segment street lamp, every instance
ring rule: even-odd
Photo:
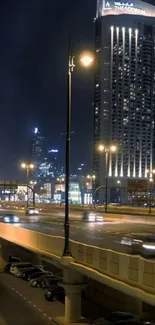
[[[152,200],[152,185],[154,184],[154,180],[153,177],[155,174],[155,169],[151,170],[147,170],[147,172],[149,175],[149,180],[150,184],[149,189],[150,189],[149,204],[149,214],[151,214]]]
[[[62,183],[64,183],[65,179],[61,177],[59,177],[58,179],[57,177],[57,182],[59,182],[60,186],[60,190],[61,196],[60,201],[60,205],[61,207],[62,199]]]
[[[94,192],[94,182],[96,178],[96,175],[87,175],[87,179],[91,181],[92,197],[92,205],[94,200],[94,194],[93,196]]]
[[[27,182],[27,208],[28,206],[28,192],[29,178],[29,174],[30,170],[33,170],[35,166],[33,165],[35,164],[29,163],[22,163],[21,166],[22,169],[26,170]]]
[[[66,129],[67,127],[66,136],[66,150],[65,157],[66,155],[65,164],[66,173],[65,190],[65,221],[64,225],[65,237],[65,242],[63,256],[71,256],[70,250],[69,235],[69,226],[70,228],[69,219],[69,188],[70,168],[70,142],[71,124],[71,120],[72,100],[72,73],[74,69],[75,66],[74,61],[75,56],[71,53],[70,38],[69,36],[69,45],[68,66],[68,86],[67,107],[67,114]],[[88,55],[82,55],[80,59],[81,64],[86,67],[88,67],[92,64],[93,60],[92,56]]]
[[[105,175],[106,173],[105,182],[105,213],[107,213],[107,205],[108,191],[107,193],[108,187],[108,173],[109,157],[109,153],[115,153],[117,150],[117,146],[112,144],[112,145],[107,146],[103,144],[101,144],[98,146],[98,150],[102,153],[105,153],[106,168]]]

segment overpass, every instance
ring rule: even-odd
[[[59,267],[63,269],[63,282],[62,284],[66,292],[65,303],[65,314],[66,322],[79,322],[81,319],[81,291],[84,285],[84,280],[86,276],[110,287],[120,291],[131,297],[137,307],[137,310],[140,314],[142,307],[142,301],[150,305],[155,306],[155,261],[150,260],[146,260],[139,256],[133,256],[89,245],[74,241],[70,241],[72,257],[62,257],[64,245],[64,238],[59,236],[53,236],[22,228],[11,225],[0,223],[0,237],[3,239],[35,252],[44,258],[48,258]]]

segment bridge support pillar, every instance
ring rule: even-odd
[[[65,316],[63,322],[63,324],[74,323],[78,323],[82,321],[81,312],[81,294],[82,290],[84,287],[84,276],[71,269],[69,269],[65,262],[65,266],[63,272],[63,281],[60,285],[64,288],[65,292]],[[71,259],[70,257],[68,258],[64,258],[66,263],[66,259]],[[60,323],[62,322],[61,320]]]

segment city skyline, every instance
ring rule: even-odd
[[[29,151],[29,140],[32,128],[37,125],[41,128],[46,137],[50,138],[50,146],[56,145],[61,148],[64,156],[64,139],[61,133],[66,133],[65,120],[66,115],[67,75],[68,34],[72,31],[72,45],[77,58],[73,84],[74,89],[73,116],[72,114],[73,123],[72,128],[75,132],[72,138],[72,142],[73,164],[76,165],[76,160],[83,161],[87,147],[88,153],[86,157],[88,164],[92,155],[91,151],[92,143],[92,119],[89,113],[92,109],[93,93],[93,75],[92,71],[87,71],[83,72],[78,65],[78,59],[79,51],[86,49],[93,50],[93,20],[96,4],[94,3],[80,1],[72,7],[71,3],[60,5],[57,3],[38,1],[34,1],[33,9],[29,11],[27,5],[22,2],[15,4],[1,7],[1,21],[4,22],[0,35],[1,44],[3,44],[0,56],[1,75],[0,80],[0,102],[2,111],[0,129],[0,136],[3,141],[1,145],[0,166],[0,175],[1,179],[12,178],[20,178],[20,171],[18,167],[21,160],[26,159]],[[61,25],[66,26],[62,31]],[[81,17],[79,25],[79,16]],[[17,19],[13,19],[16,15]],[[33,33],[29,32],[33,29]]]

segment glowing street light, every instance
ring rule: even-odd
[[[70,40],[70,36],[69,39],[69,45],[68,66],[68,82],[67,103],[67,112],[66,117],[67,115],[66,128],[66,148],[65,157],[66,155],[65,172],[66,177],[65,180],[66,180],[65,185],[65,221],[64,225],[65,239],[65,243],[64,247],[63,256],[71,256],[70,250],[69,233],[70,224],[69,223],[69,191],[70,171],[70,141],[71,125],[71,121],[72,101],[72,74],[74,70],[75,66],[74,61],[75,57],[72,53],[71,51]],[[81,56],[81,60],[80,61],[83,66],[88,67],[93,63],[93,58],[86,54]]]
[[[109,157],[109,153],[112,153],[110,154],[117,152],[117,146],[113,144],[109,145],[100,144],[98,147],[98,149],[101,153],[105,153],[106,166],[106,170],[105,187],[105,213],[107,213],[107,207],[108,191],[107,193],[108,189],[108,173]]]
[[[26,170],[27,180],[27,208],[28,206],[28,193],[29,179],[29,171],[34,169],[35,165],[31,163],[27,163],[24,162],[21,164],[21,168],[25,170]]]
[[[85,67],[87,68],[88,66],[89,68],[90,64],[91,66],[94,60],[94,57],[90,55],[86,54],[88,55],[82,55],[80,59],[81,64]]]

